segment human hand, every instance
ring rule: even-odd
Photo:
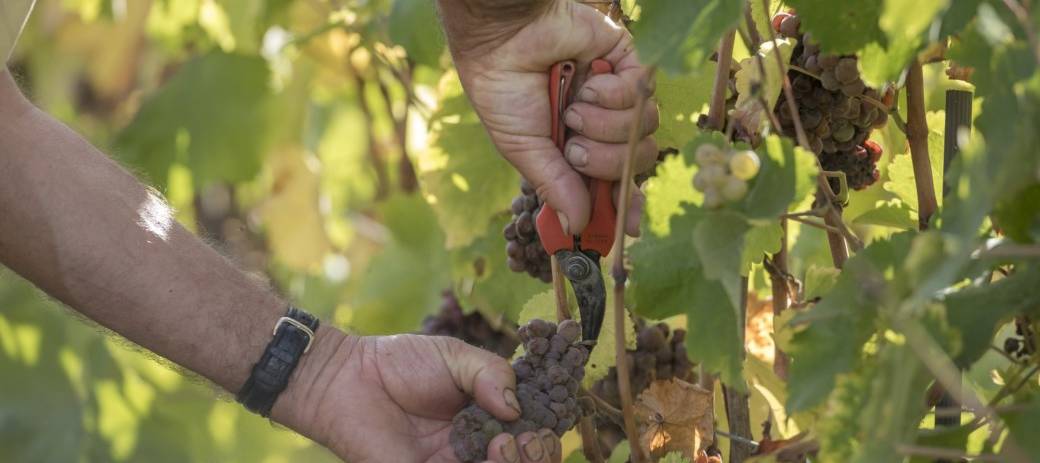
[[[334,330],[326,330],[311,353],[317,355],[300,366],[302,370],[274,407],[275,419],[328,447],[339,457],[351,462],[458,462],[448,439],[453,416],[473,398],[480,406],[501,420],[515,420],[520,414],[515,389],[515,375],[505,359],[452,338],[409,335],[374,337],[347,337]],[[489,461],[515,463],[559,463],[563,447],[550,429],[515,437],[503,433],[491,441],[488,451]]]
[[[464,88],[498,149],[536,188],[539,196],[562,215],[561,222],[568,233],[577,234],[587,225],[590,214],[590,195],[580,174],[607,180],[618,180],[621,176],[631,124],[640,119],[642,128],[633,167],[636,174],[653,168],[658,155],[657,144],[652,134],[658,127],[659,112],[652,100],[643,106],[642,114],[636,114],[641,99],[650,98],[641,88],[652,87],[647,69],[640,64],[628,32],[591,7],[569,0],[553,0],[532,20],[509,34],[500,34],[492,39],[471,43],[459,38],[452,40],[454,57]],[[589,77],[575,92],[576,99],[565,112],[565,123],[574,133],[562,153],[551,141],[548,94],[548,71],[554,63],[575,59],[580,73],[596,58],[603,58],[613,66],[614,73]],[[639,231],[639,216],[644,200],[638,189],[633,189],[633,213],[628,216],[626,231],[634,236]],[[449,28],[449,37],[463,34],[461,27]]]

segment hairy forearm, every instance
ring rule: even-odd
[[[173,220],[171,210],[157,193],[150,190],[76,134],[23,99],[5,71],[0,73],[0,261],[56,298],[91,319],[142,346],[209,379],[234,393],[245,381],[255,360],[259,359],[277,319],[284,314],[286,306],[272,291],[243,273]],[[338,343],[336,330],[320,329],[318,343]],[[331,348],[319,346],[304,357],[304,362],[321,352]],[[314,374],[300,369],[298,375]]]
[[[437,0],[441,13],[442,20],[453,53],[458,54],[478,53],[507,39],[523,26],[542,13],[556,0]]]

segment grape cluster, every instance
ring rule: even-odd
[[[704,194],[704,206],[708,208],[717,208],[728,202],[735,202],[741,200],[746,194],[748,190],[747,181],[756,175],[760,166],[760,161],[756,153],[749,150],[724,152],[718,147],[710,143],[706,143],[699,146],[695,153],[695,158],[699,168],[693,179],[693,186]]]
[[[1016,329],[1015,336],[1008,337],[1004,343],[1004,349],[1007,354],[1017,360],[1024,360],[1030,357],[1037,352],[1037,348],[1033,331],[1029,318],[1021,317],[1015,319]]]
[[[460,339],[469,344],[480,347],[506,358],[511,357],[517,346],[515,339],[491,325],[487,319],[477,310],[466,315],[453,291],[445,290],[442,294],[442,303],[438,313],[426,317],[423,321],[420,334],[439,336],[448,336]]]
[[[782,12],[773,17],[773,28],[782,35],[799,41],[792,54],[789,75],[800,119],[813,152],[819,156],[825,170],[838,170],[845,173],[850,188],[860,190],[875,183],[878,176],[875,155],[865,144],[872,130],[883,126],[888,120],[888,109],[881,94],[876,89],[868,87],[860,76],[857,56],[822,53],[819,45],[813,41],[810,33],[800,33],[800,19],[792,12]],[[794,121],[782,95],[774,110],[784,133],[793,138],[795,134]],[[869,156],[862,156],[865,151]]]
[[[560,437],[575,425],[584,413],[575,395],[585,374],[585,365],[588,360],[589,352],[586,346],[580,343],[580,325],[572,320],[563,321],[558,326],[552,322],[536,319],[519,328],[518,334],[524,345],[525,354],[514,361],[512,366],[517,378],[517,395],[522,413],[518,420],[510,422],[501,422],[476,404],[469,405],[453,417],[450,441],[459,460],[463,462],[485,461],[487,445],[496,435],[505,432],[515,435],[544,428],[551,429]]]
[[[542,202],[538,197],[532,185],[526,180],[521,181],[521,194],[513,199],[511,206],[513,217],[503,230],[506,241],[507,262],[510,269],[515,272],[526,273],[547,283],[552,281],[550,257],[542,245],[536,227],[536,218],[542,206]]]
[[[685,344],[686,330],[679,329],[672,331],[665,323],[648,324],[642,319],[636,319],[636,349],[627,351],[626,356],[633,400],[654,381],[675,378],[694,383],[696,377],[693,364],[687,356]],[[617,387],[617,370],[612,366],[604,378],[594,382],[591,392],[615,408],[621,409],[620,394]],[[609,452],[619,442],[625,438],[623,429],[616,423],[608,419],[598,417],[596,423],[604,450]]]
[[[649,325],[642,319],[637,319],[636,349],[627,351],[626,355],[633,395],[633,399],[655,380],[676,378],[691,382],[694,376],[693,365],[687,355],[685,345],[685,330],[679,329],[672,332],[667,324],[661,323]],[[604,378],[596,382],[592,388],[592,392],[613,406],[620,408],[620,395],[617,389],[617,370],[612,366]]]

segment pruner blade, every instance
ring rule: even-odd
[[[599,262],[600,257],[598,253],[591,251],[561,250],[556,253],[563,274],[570,282],[576,296],[581,317],[582,339],[590,344],[590,349],[594,345],[600,333],[605,315],[606,305],[605,294],[605,285]]]

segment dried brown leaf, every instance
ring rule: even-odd
[[[689,460],[693,461],[698,450],[702,450],[712,443],[714,424],[712,392],[701,387],[678,379],[654,381],[637,399],[635,410],[640,432],[639,443],[645,453],[656,459],[676,450]]]

